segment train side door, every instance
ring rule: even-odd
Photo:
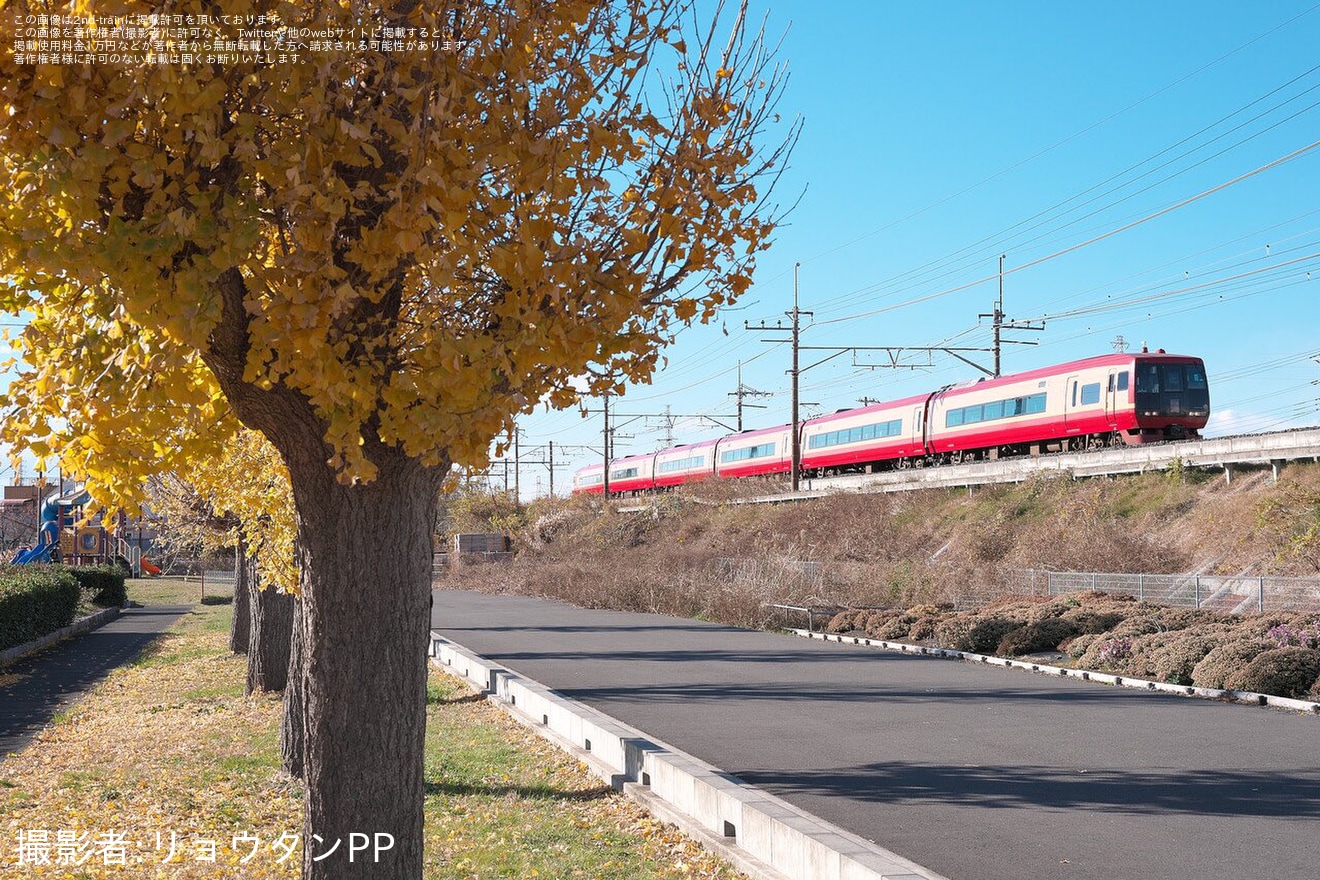
[[[1063,408],[1065,432],[1071,434],[1081,432],[1077,424],[1077,409],[1079,405],[1080,383],[1078,375],[1068,376],[1064,386],[1064,395]]]
[[[1117,396],[1117,370],[1110,370],[1108,374],[1106,389],[1104,396],[1106,422],[1112,430],[1117,426],[1116,414],[1118,405]]]

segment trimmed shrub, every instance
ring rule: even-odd
[[[1068,611],[1063,615],[1063,619],[1071,623],[1080,634],[1097,634],[1105,632],[1120,624],[1127,616],[1122,612],[1117,610],[1107,610],[1082,607]]]
[[[971,651],[981,654],[991,654],[995,652],[1003,639],[1010,633],[1022,627],[1021,622],[1011,619],[998,616],[985,618],[975,623],[968,632],[967,641]]]
[[[1091,642],[1085,652],[1078,659],[1078,665],[1082,668],[1100,670],[1104,669],[1119,673],[1127,673],[1127,662],[1133,652],[1134,636],[1116,636],[1109,634],[1099,636]]]
[[[1229,677],[1227,684],[1229,689],[1250,691],[1290,698],[1301,698],[1307,696],[1320,674],[1320,650],[1298,647],[1284,647],[1262,652],[1237,673]]]
[[[826,631],[832,633],[845,633],[854,630],[854,621],[858,612],[850,611],[844,611],[834,615],[825,626]]]
[[[125,573],[120,567],[108,566],[98,566],[70,567],[66,569],[77,581],[84,597],[93,604],[104,607],[120,607],[127,601]]]
[[[1094,633],[1090,633],[1080,635],[1068,641],[1062,649],[1075,661],[1079,661],[1086,653],[1094,643],[1102,638],[1102,634]]]
[[[1132,656],[1126,666],[1128,674],[1153,680],[1185,685],[1192,685],[1194,668],[1211,651],[1232,637],[1227,626],[1218,625],[1213,627],[1197,627],[1144,637],[1134,643]]]
[[[933,627],[932,636],[939,645],[955,650],[964,651],[971,651],[970,633],[974,622],[966,615],[954,615],[939,622]]]
[[[894,640],[906,638],[909,633],[911,626],[919,619],[908,612],[892,619],[873,633],[878,637],[887,640]]]
[[[1029,624],[1012,631],[1003,637],[997,648],[998,653],[1005,656],[1019,656],[1036,652],[1057,650],[1062,642],[1078,634],[1078,630],[1072,622],[1059,617],[1050,617]]]
[[[1219,689],[1227,688],[1228,679],[1239,672],[1253,659],[1265,651],[1276,648],[1277,644],[1264,639],[1241,639],[1227,643],[1213,649],[1192,669],[1192,681],[1195,686]]]
[[[909,629],[907,636],[909,640],[914,641],[928,640],[934,637],[938,627],[944,619],[942,615],[934,614],[928,614],[920,617],[913,623]]]
[[[78,583],[70,572],[47,566],[11,569],[0,575],[0,650],[11,648],[48,634],[72,623],[80,598]]]

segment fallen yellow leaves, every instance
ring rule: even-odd
[[[93,693],[41,733],[29,747],[0,761],[0,873],[6,876],[209,878],[228,877],[295,877],[300,871],[300,853],[270,848],[283,836],[301,831],[301,792],[278,771],[278,755],[269,748],[280,707],[275,697],[243,695],[244,659],[223,654],[223,632],[200,630],[199,621],[215,614],[197,614],[163,639],[153,657],[114,672]]]

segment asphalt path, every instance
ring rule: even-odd
[[[1320,880],[1320,717],[1144,692],[963,662],[811,641],[664,616],[589,610],[531,598],[439,590],[434,596],[433,627],[446,637],[954,880]]]
[[[170,625],[190,609],[186,606],[155,606],[127,609],[116,619],[90,632],[76,636],[0,669],[0,759],[25,747],[58,712],[73,704],[117,667],[133,660]]]

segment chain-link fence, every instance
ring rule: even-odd
[[[1305,612],[1320,611],[1320,579],[1261,576],[1222,576],[1195,574],[1166,575],[1018,570],[1010,574],[1010,592],[1035,595],[1052,595],[1089,590],[1131,595],[1139,599],[1183,607],[1204,608],[1233,613],[1268,612]]]

